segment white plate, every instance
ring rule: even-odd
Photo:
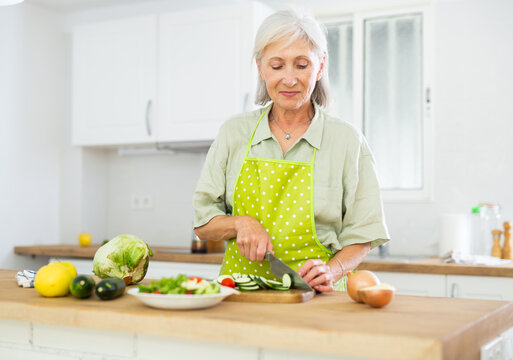
[[[195,295],[191,294],[164,294],[140,293],[138,288],[129,289],[127,293],[136,297],[143,303],[148,306],[161,309],[173,309],[177,310],[182,309],[199,309],[211,307],[216,305],[222,301],[226,297],[233,294],[238,294],[238,290],[222,286],[220,293]]]

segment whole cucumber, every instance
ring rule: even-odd
[[[123,295],[126,287],[125,282],[121,279],[112,277],[108,278],[102,280],[97,284],[95,292],[98,297],[103,300],[111,300]]]

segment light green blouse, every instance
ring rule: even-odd
[[[335,253],[347,245],[372,241],[372,248],[385,243],[390,238],[384,220],[381,197],[373,157],[363,135],[351,125],[327,114],[315,103],[315,115],[310,126],[300,139],[295,142],[284,155],[278,142],[270,130],[267,115],[263,118],[255,132],[249,156],[307,162],[311,161],[313,147],[317,148],[314,167],[314,209],[316,232],[321,243]],[[258,110],[233,117],[224,123],[209,151],[194,194],[193,203],[195,212],[194,227],[202,226],[218,215],[231,215],[233,190],[248,142],[260,116],[265,109]]]

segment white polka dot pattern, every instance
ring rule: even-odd
[[[268,159],[263,160],[247,158],[244,163],[236,185],[234,194],[233,215],[245,214],[253,217],[261,223],[269,234],[276,255],[296,271],[307,259],[316,258],[328,261],[330,257],[329,253],[317,243],[311,215],[313,211],[311,183],[311,174],[313,170],[313,163],[291,163],[283,161]],[[235,239],[229,241],[221,274],[240,272],[241,266],[245,271],[268,277],[273,277],[270,271],[268,262],[252,262],[240,255]],[[244,183],[242,179],[249,179],[251,174],[257,172],[260,176]],[[240,194],[244,194],[244,203],[240,199]],[[226,261],[229,257],[238,261]]]

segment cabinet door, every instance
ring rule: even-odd
[[[153,118],[156,105],[156,43],[157,19],[155,15],[76,26],[73,31],[73,141],[74,145],[112,145],[145,143],[154,141],[156,132]]]
[[[210,140],[215,137],[221,124],[231,116],[244,111],[244,102],[248,100],[248,92],[243,83],[243,79],[251,69],[251,45],[253,41],[248,35],[249,31],[245,12],[238,6],[227,8],[209,8],[161,15],[159,21],[159,127],[158,142],[181,141]]]
[[[376,275],[382,283],[387,283],[392,285],[396,288],[397,294],[405,295],[432,296],[443,297],[446,293],[446,280],[445,275],[427,274],[382,272],[375,272]]]
[[[477,299],[513,301],[513,279],[505,277],[475,276],[453,275],[447,275],[447,296],[451,297],[468,298]]]

